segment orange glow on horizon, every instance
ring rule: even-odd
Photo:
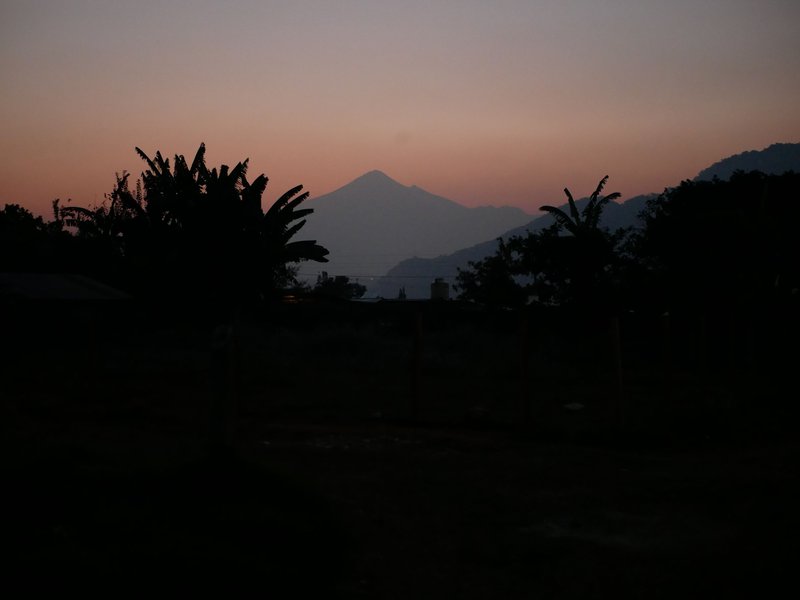
[[[687,0],[656,7],[624,0],[600,7],[596,3],[505,0],[490,6],[483,3],[373,2],[368,10],[354,0],[331,4],[313,0],[300,5],[237,0],[235,9],[222,11],[211,1],[170,5],[144,0],[134,7],[45,0],[37,5],[13,0],[0,7],[0,75],[5,93],[0,100],[0,203],[18,203],[46,217],[55,197],[82,205],[98,204],[113,186],[115,172],[129,171],[134,179],[144,168],[133,149],[191,156],[201,141],[207,144],[209,165],[232,164],[249,156],[251,173],[270,176],[265,202],[300,182],[317,198],[376,168],[405,185],[415,185],[465,205],[514,205],[534,215],[542,204],[562,201],[565,185],[578,195],[590,193],[602,175],[610,175],[609,188],[627,197],[664,190],[726,156],[780,142],[800,142],[800,39],[796,35],[800,5],[769,0],[755,7],[743,2],[695,4]]]

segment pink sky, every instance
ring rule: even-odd
[[[260,1],[216,1],[0,0],[0,204],[14,202],[46,215],[56,196],[84,205],[102,201],[120,170],[140,174],[143,165],[133,150],[192,155],[201,141],[207,143],[209,164],[232,163],[250,156],[252,175],[265,172],[271,179],[265,199],[269,201],[299,182],[318,197],[373,169],[467,205],[510,204],[534,213],[541,204],[562,200],[564,185],[580,196],[591,191],[601,176],[610,174],[609,190],[628,196],[662,190],[731,154],[800,139],[800,4],[794,0],[674,0],[668,2],[637,0],[550,0]]]

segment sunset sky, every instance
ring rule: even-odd
[[[264,172],[270,177],[267,201],[300,182],[315,196],[330,192],[373,168],[469,206],[510,204],[534,213],[540,204],[563,200],[564,185],[580,196],[589,193],[602,175],[610,174],[609,190],[629,195],[663,190],[728,155],[800,139],[800,8],[798,0],[375,0],[237,0],[227,2],[204,0],[0,0],[0,204],[18,203],[45,215],[55,197],[85,205],[100,202],[113,185],[115,172],[140,173],[143,165],[133,150],[192,155],[204,141],[210,166],[249,158],[252,176]]]

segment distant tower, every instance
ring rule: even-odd
[[[434,282],[431,285],[431,300],[449,300],[449,284],[445,282],[443,278],[436,278]]]

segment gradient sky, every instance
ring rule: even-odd
[[[210,166],[251,158],[251,175],[265,172],[270,178],[267,201],[300,182],[315,196],[334,190],[369,170],[380,169],[404,184],[414,184],[466,205],[511,204],[534,213],[540,204],[563,200],[564,185],[580,196],[589,193],[603,174],[611,175],[608,190],[630,195],[663,190],[731,153],[800,140],[800,4],[797,0],[392,0],[237,1],[183,0],[0,0],[0,204],[16,202],[45,215],[56,196],[83,205],[100,202],[113,185],[115,171],[141,172],[143,166],[133,149],[191,156],[204,140]]]

